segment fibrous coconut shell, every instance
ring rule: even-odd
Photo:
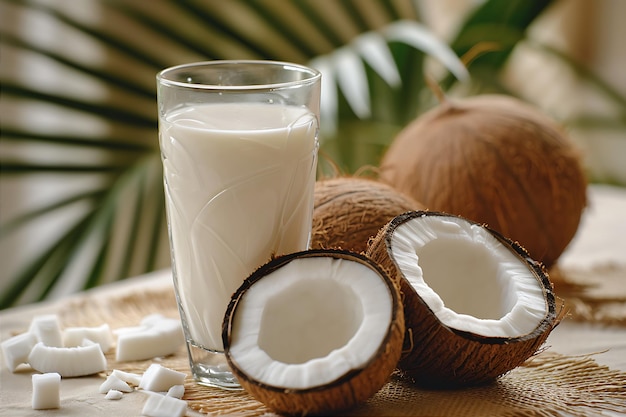
[[[382,160],[380,167],[380,179],[424,204],[428,209],[455,214],[487,225],[505,236],[521,243],[533,257],[548,267],[553,265],[576,233],[586,201],[586,178],[578,152],[562,128],[547,115],[515,98],[502,95],[485,95],[452,101],[447,101],[416,119],[397,135]]]
[[[547,307],[546,313],[532,332],[514,337],[492,337],[452,328],[441,322],[420,295],[406,278],[396,262],[392,245],[393,232],[404,223],[421,216],[453,216],[445,213],[417,211],[398,216],[386,225],[371,242],[366,254],[389,272],[397,280],[400,287],[404,308],[406,331],[402,356],[398,366],[408,376],[421,386],[437,388],[454,388],[479,385],[492,382],[498,377],[520,365],[538,351],[552,330],[558,323],[555,297],[552,286],[544,266],[531,258],[526,250],[517,243],[484,226],[466,219],[463,220],[475,225],[482,227],[513,252],[535,277],[542,289]],[[461,276],[457,279],[467,279]]]
[[[404,335],[404,316],[398,287],[382,268],[364,255],[347,251],[331,249],[301,251],[281,256],[273,259],[255,271],[242,285],[233,296],[227,310],[223,327],[223,338],[226,357],[233,373],[244,389],[254,397],[275,412],[286,415],[302,416],[307,415],[327,415],[348,409],[364,402],[373,395],[385,384],[396,367],[401,354]],[[308,388],[295,388],[264,383],[252,378],[239,365],[236,358],[232,357],[231,349],[232,334],[234,330],[235,316],[242,299],[250,288],[265,277],[295,260],[306,258],[327,258],[340,259],[359,263],[376,272],[389,290],[391,301],[391,319],[382,341],[370,360],[357,369],[349,369],[329,383]],[[320,304],[321,309],[327,307]]]
[[[314,249],[342,249],[354,252],[364,252],[370,239],[388,222],[397,215],[408,211],[424,209],[423,205],[390,186],[372,179],[357,177],[337,177],[317,181],[314,190],[314,204],[312,233],[310,247]]]

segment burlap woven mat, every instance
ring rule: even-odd
[[[340,415],[369,416],[452,416],[456,417],[523,416],[555,416],[564,414],[583,417],[600,415],[602,410],[626,414],[626,373],[610,369],[600,365],[590,356],[580,356],[574,357],[545,351],[538,354],[491,385],[482,387],[445,391],[419,389],[395,373],[383,388],[365,404]],[[60,314],[63,324],[69,326],[79,325],[86,326],[108,323],[112,328],[135,325],[145,316],[156,312],[172,317],[178,317],[173,291],[160,290],[133,294],[105,300],[86,300],[69,305]],[[192,409],[211,416],[233,415],[242,417],[275,416],[270,410],[243,391],[230,391],[200,386],[189,377],[186,382],[186,390],[184,398]],[[176,355],[151,361],[116,363],[113,355],[109,354],[109,371],[116,369],[140,373],[144,372],[150,364],[157,361],[163,365],[189,374],[186,351],[183,347]],[[579,319],[596,317],[588,314],[580,315]],[[623,322],[625,314],[617,322]],[[567,282],[563,276],[558,278]]]

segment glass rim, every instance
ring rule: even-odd
[[[186,89],[231,91],[254,90],[268,90],[286,88],[303,85],[312,84],[318,81],[321,77],[321,73],[316,69],[299,64],[284,61],[262,60],[213,60],[211,61],[201,61],[177,65],[166,68],[157,73],[156,77],[159,84],[171,87],[177,87]],[[308,75],[308,77],[290,81],[260,84],[232,85],[210,84],[186,82],[172,79],[171,75],[185,69],[207,67],[230,66],[242,64],[266,67],[272,66],[299,72]]]

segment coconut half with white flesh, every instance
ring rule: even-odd
[[[254,272],[233,295],[225,316],[223,335],[226,357],[232,370],[244,389],[275,412],[291,415],[313,415],[346,409],[365,401],[382,387],[396,367],[401,354],[404,331],[403,311],[398,290],[393,280],[377,265],[363,255],[340,250],[310,250],[275,258]]]
[[[406,326],[403,354],[398,367],[421,385],[436,387],[454,387],[484,384],[520,365],[537,351],[558,321],[552,286],[542,264],[531,259],[522,247],[485,226],[457,216],[434,212],[417,211],[400,215],[388,223],[371,243],[366,254],[389,271],[395,271],[403,298]]]

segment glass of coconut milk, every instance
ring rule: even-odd
[[[316,70],[291,63],[268,61],[209,61],[182,65],[166,69],[157,74],[159,130],[173,275],[177,300],[188,348],[191,370],[196,380],[202,384],[236,389],[240,386],[229,370],[223,353],[222,326],[226,309],[232,294],[253,271],[274,256],[306,249],[309,243],[317,160],[320,88],[321,76]]]

